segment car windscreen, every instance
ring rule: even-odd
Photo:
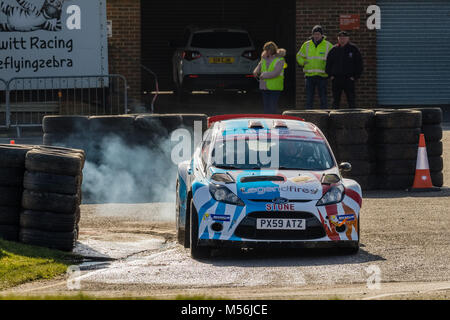
[[[297,139],[257,139],[234,137],[235,138],[221,139],[216,142],[214,148],[211,153],[211,165],[215,167],[229,169],[263,169],[265,168],[287,170],[315,170],[320,171],[329,169],[334,166],[334,161],[328,147],[324,141],[316,141]]]
[[[251,42],[247,33],[241,32],[201,32],[197,33],[194,33],[191,42],[191,47],[198,48],[224,49],[239,48],[250,47],[252,46]]]

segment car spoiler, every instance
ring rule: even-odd
[[[267,119],[280,119],[291,120],[304,121],[304,119],[299,117],[283,115],[267,114],[231,114],[229,115],[223,115],[213,116],[208,118],[208,128],[215,122],[234,119],[241,119],[245,118],[260,119],[262,118]]]

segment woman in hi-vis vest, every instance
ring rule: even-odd
[[[286,67],[285,59],[286,51],[285,49],[278,49],[277,45],[273,42],[267,42],[264,46],[260,62],[253,72],[255,77],[259,80],[259,87],[262,93],[264,109],[264,113],[269,114],[274,114],[279,113],[278,108],[278,100],[284,88],[284,70]]]

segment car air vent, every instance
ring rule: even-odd
[[[286,180],[285,177],[281,176],[245,176],[247,177],[242,177],[240,180],[240,182],[244,183],[249,182],[255,182],[272,181],[283,182]]]

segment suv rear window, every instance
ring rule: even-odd
[[[192,39],[191,43],[191,47],[200,48],[204,48],[219,49],[251,47],[252,46],[251,42],[247,33],[241,32],[200,32],[198,33],[194,33]]]

